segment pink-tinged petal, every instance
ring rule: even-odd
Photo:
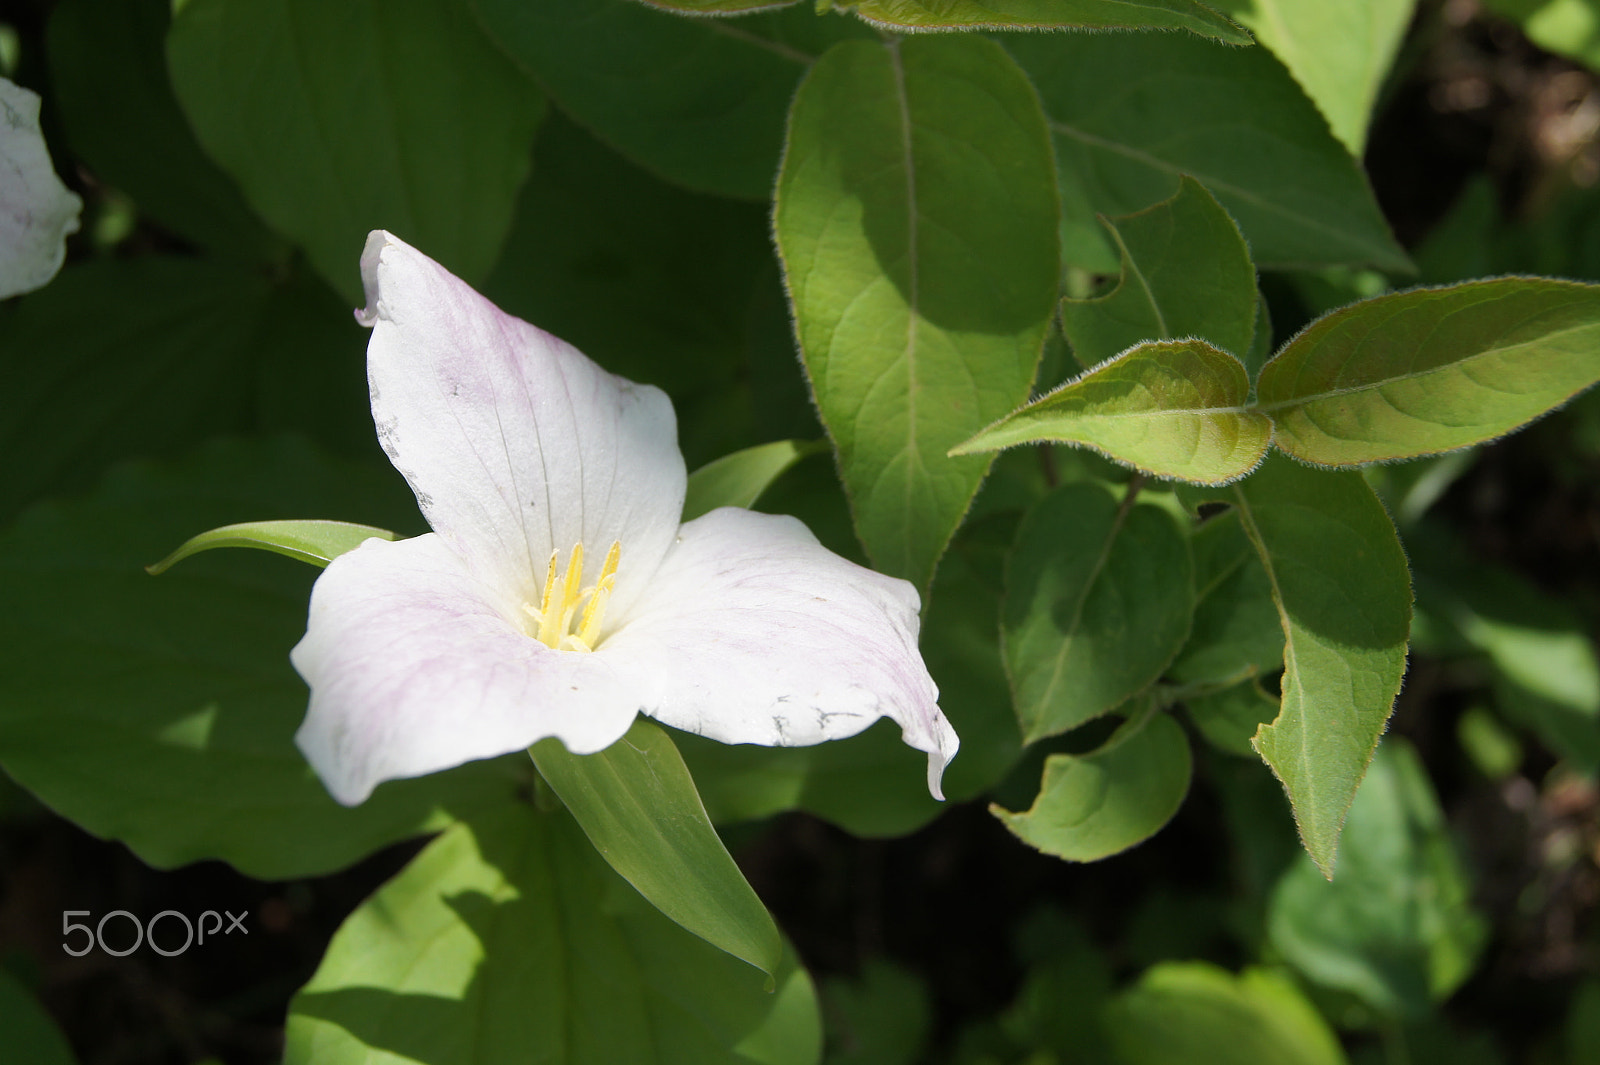
[[[592,657],[617,659],[620,667],[641,673],[640,691],[655,684],[654,698],[641,710],[669,725],[725,742],[775,746],[808,745],[857,734],[882,716],[897,721],[907,744],[929,754],[929,788],[939,798],[941,773],[958,748],[957,736],[937,706],[937,690],[917,650],[919,598],[912,584],[865,569],[830,552],[795,518],[724,507],[686,524],[645,592]]]
[[[613,603],[622,606],[641,590],[676,535],[687,478],[670,401],[661,391],[607,373],[572,346],[500,310],[432,260],[387,233],[374,232],[361,259],[369,306],[358,316],[373,328],[368,361],[373,414],[384,449],[412,487],[428,522],[466,561],[473,573],[506,593],[537,605],[552,550],[560,550],[564,566],[570,549],[580,541],[596,567],[614,540],[623,545]]]
[[[308,714],[295,739],[334,797],[347,805],[361,802],[380,781],[426,774],[470,761],[519,750],[552,735],[576,753],[592,753],[608,746],[626,732],[644,699],[600,655],[556,652],[524,634],[517,621],[501,613],[498,593],[481,582],[439,536],[427,535],[394,543],[374,539],[332,561],[313,588],[306,635],[291,653],[293,664],[312,689]]]
[[[64,261],[66,236],[78,230],[81,200],[61,183],[53,168],[39,126],[40,97],[0,77],[0,299],[40,288],[54,277]]]

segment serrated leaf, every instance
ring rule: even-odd
[[[1187,638],[1193,610],[1192,564],[1186,537],[1168,512],[1154,504],[1119,502],[1107,487],[1092,482],[1063,485],[1037,504],[1024,518],[1006,568],[1001,641],[1015,709],[1026,743],[1064,732],[1115,708],[1157,679]]]
[[[1214,485],[1238,479],[1257,466],[1266,452],[1272,429],[1268,418],[1246,407],[1250,385],[1244,366],[1233,356],[1199,340],[1145,342],[1093,368],[1002,419],[951,450],[957,455],[1050,440],[1085,446],[1152,475]]]
[[[286,1036],[285,1065],[352,1065],[383,1060],[501,1065],[537,1060],[555,1065],[675,1065],[815,1065],[820,1056],[820,1022],[810,980],[790,958],[779,972],[776,994],[765,993],[761,974],[668,921],[605,865],[564,810],[542,815],[526,805],[509,805],[491,815],[453,826],[343,923],[311,981],[291,1001]]]
[[[719,458],[693,471],[689,476],[682,520],[686,522],[721,506],[751,507],[774,481],[798,461],[825,448],[824,443],[786,440],[751,447]]]
[[[964,35],[838,44],[811,70],[794,101],[775,207],[775,230],[796,317],[796,331],[819,410],[836,447],[858,534],[877,568],[927,588],[936,564],[989,466],[987,457],[948,460],[946,450],[1024,400],[1041,353],[1057,290],[1056,199],[1051,151],[1037,99],[1025,76],[994,42]]]
[[[1266,968],[1251,968],[1236,976],[1205,962],[1167,962],[1151,968],[1134,987],[1120,994],[1108,1007],[1105,1020],[1121,1059],[1131,1065],[1164,1065],[1184,1061],[1205,1061],[1210,1065],[1345,1065],[1346,1058],[1333,1031],[1291,981]]]
[[[1384,742],[1351,806],[1337,876],[1327,882],[1314,864],[1304,858],[1284,875],[1273,895],[1267,920],[1272,944],[1281,955],[1315,982],[1354,994],[1379,1013],[1392,1017],[1422,1017],[1470,975],[1486,937],[1486,924],[1470,905],[1471,891],[1429,780],[1414,750],[1401,738],[1391,737]]]
[[[544,105],[539,92],[484,36],[464,6],[448,0],[269,0],[244,5],[223,0],[191,0],[178,11],[167,39],[172,84],[202,146],[238,183],[249,203],[277,230],[303,247],[316,268],[352,306],[362,303],[358,258],[369,230],[391,229],[470,282],[482,281],[499,255]]]
[[[1018,838],[1045,853],[1071,861],[1094,862],[1120,852],[1154,835],[1176,812],[1188,792],[1193,759],[1183,729],[1170,717],[1158,713],[1144,721],[1138,712],[1101,750],[1082,755],[1055,754],[1047,758],[1038,797],[1028,812],[1014,813],[991,804],[990,810]]]
[[[1121,255],[1121,278],[1115,290],[1098,298],[1062,300],[1062,326],[1078,362],[1092,367],[1146,340],[1200,339],[1240,357],[1251,350],[1256,323],[1258,298],[1254,267],[1238,227],[1204,187],[1185,175],[1174,198],[1120,219],[1103,220]]]
[[[0,759],[7,773],[58,812],[98,836],[123,841],[144,861],[161,869],[215,857],[263,880],[302,877],[341,869],[386,844],[448,824],[452,816],[509,799],[519,781],[503,762],[478,763],[429,778],[385,784],[359,808],[342,807],[330,798],[292,742],[306,708],[306,689],[289,664],[288,651],[303,633],[312,571],[253,551],[200,557],[157,579],[142,566],[194,530],[265,512],[339,512],[414,531],[421,523],[403,484],[389,471],[325,459],[302,443],[217,444],[169,467],[123,466],[83,501],[44,504],[27,512],[0,536],[0,665],[8,680],[0,696]]]
[[[579,6],[564,0],[473,0],[473,5],[490,35],[575,119],[622,154],[671,181],[699,191],[763,201],[769,199],[783,144],[784,117],[797,85],[811,64],[836,40],[872,33],[854,19],[819,17],[804,6],[732,19],[686,19],[628,0],[586,0]]]
[[[739,870],[708,819],[693,780],[670,737],[658,726],[640,717],[625,736],[606,750],[586,756],[571,755],[557,738],[536,743],[529,751],[540,773],[570,811],[601,856],[650,903],[688,931],[773,976],[783,956],[782,940],[772,919]]]
[[[153,575],[159,575],[178,562],[202,551],[225,547],[254,548],[271,551],[322,568],[341,554],[353,549],[369,538],[395,540],[395,532],[376,527],[331,520],[278,520],[230,524],[193,536],[160,561],[144,567]]]
[[[1349,264],[1409,273],[1410,263],[1389,232],[1362,172],[1284,67],[1263,48],[1229,48],[1182,33],[1026,35],[1008,38],[1005,45],[1032,78],[1042,98],[1057,150],[1064,202],[1082,201],[1105,215],[1126,215],[1173,196],[1184,173],[1202,182],[1237,221],[1260,268]]]
[[[1279,58],[1326,117],[1334,134],[1357,159],[1364,153],[1368,127],[1381,88],[1411,21],[1415,0],[1232,0],[1210,0],[1212,5],[1250,28],[1263,46]]]
[[[1432,454],[1486,441],[1520,427],[1600,381],[1600,286],[1543,278],[1506,278],[1378,296],[1328,314],[1300,333],[1261,370],[1257,402],[1275,423],[1274,444],[1291,455],[1319,465],[1344,466]]]
[[[251,261],[275,257],[286,251],[251,213],[234,182],[204,155],[174,96],[168,79],[164,47],[172,0],[66,0],[52,9],[47,37],[53,104],[59,111],[74,152],[88,164],[98,180],[132,197],[140,212],[220,258]]]
[[[1311,470],[1280,456],[1271,456],[1255,474],[1231,489],[1241,520],[1270,578],[1285,638],[1281,708],[1278,718],[1258,731],[1253,744],[1284,785],[1293,807],[1303,844],[1324,875],[1332,876],[1341,825],[1385,725],[1405,671],[1412,594],[1406,560],[1390,518],[1366,482],[1357,473]]]
[[[1252,43],[1249,34],[1204,4],[1191,0],[863,0],[854,6],[857,14],[868,22],[892,30],[950,30],[1149,29],[1170,30],[1181,29],[1237,45]]]

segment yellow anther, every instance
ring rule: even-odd
[[[599,580],[590,592],[591,598],[583,613],[577,638],[587,649],[592,648],[598,639],[605,606],[615,582],[615,576],[620,554],[620,541],[614,541],[607,554]]]
[[[523,610],[538,623],[535,638],[552,649],[590,651],[598,641],[606,602],[613,587],[620,554],[620,542],[614,542],[607,555],[599,580],[589,588],[582,588],[583,548],[581,542],[574,545],[564,574],[559,568],[559,550],[552,552],[539,609],[525,603]],[[570,631],[579,606],[587,599],[587,603],[579,621],[577,633]]]

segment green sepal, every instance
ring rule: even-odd
[[[827,449],[826,442],[784,440],[750,447],[716,459],[689,474],[682,521],[687,522],[719,507],[728,506],[750,508],[777,478],[802,459]]]
[[[223,547],[252,548],[270,551],[323,568],[340,555],[373,538],[389,541],[397,540],[397,534],[389,530],[349,522],[314,520],[280,520],[231,524],[210,530],[190,538],[162,560],[144,567],[151,575],[159,575],[178,562],[200,552]]]

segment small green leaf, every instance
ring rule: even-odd
[[[1487,926],[1470,904],[1471,891],[1427,776],[1413,749],[1402,739],[1390,736],[1382,745],[1350,808],[1337,874],[1329,883],[1311,861],[1303,859],[1285,874],[1273,896],[1268,921],[1272,945],[1287,960],[1317,983],[1355,994],[1379,1013],[1394,1017],[1421,1017],[1469,977],[1486,937]]]
[[[0,1033],[4,1033],[8,1057],[32,1065],[76,1065],[78,1060],[56,1022],[35,997],[5,967],[0,967]]]
[[[721,506],[752,507],[771,483],[801,459],[827,448],[824,442],[787,440],[754,446],[719,458],[693,471],[689,476],[682,520],[689,521]]]
[[[1068,730],[1115,708],[1156,680],[1188,637],[1193,608],[1192,562],[1184,533],[1166,509],[1125,497],[1120,505],[1107,487],[1090,482],[1059,487],[1031,510],[1021,525],[1007,565],[1002,627],[1004,656],[1017,716],[1027,743]]]
[[[266,0],[246,5],[219,0],[189,0],[175,16],[167,41],[172,85],[203,147],[237,181],[247,199],[274,228],[304,247],[317,270],[353,306],[362,301],[358,259],[369,230],[390,229],[470,282],[480,282],[494,264],[508,230],[517,190],[527,175],[533,137],[545,108],[539,92],[485,37],[464,5],[445,0]]]
[[[966,454],[1043,441],[1054,441],[1090,447],[1113,459],[1157,476],[1215,485],[1242,478],[1263,459],[1272,432],[1269,418],[1246,407],[1250,381],[1239,359],[1200,340],[1146,342],[1092,369],[1003,418],[951,450],[953,454]]]
[[[693,780],[670,737],[659,727],[640,717],[624,737],[605,750],[588,756],[571,755],[558,739],[545,739],[529,750],[540,773],[572,813],[602,857],[647,900],[674,921],[714,945],[774,976],[784,952],[776,925],[732,859],[708,819]]]
[[[1117,997],[1107,1008],[1106,1023],[1122,1060],[1129,1065],[1171,1065],[1178,1062],[1205,1062],[1209,1065],[1345,1065],[1346,1059],[1334,1032],[1289,980],[1265,968],[1249,968],[1237,977],[1205,962],[1169,962],[1152,967],[1135,986]]]
[[[1121,255],[1121,281],[1111,293],[1096,299],[1062,301],[1062,325],[1077,360],[1086,367],[1098,364],[1146,340],[1200,339],[1240,357],[1250,351],[1256,324],[1258,299],[1254,266],[1236,224],[1202,185],[1185,175],[1176,196],[1138,213],[1104,222]]]
[[[1064,203],[1083,202],[1106,216],[1125,215],[1174,196],[1183,173],[1205,184],[1238,223],[1260,268],[1350,264],[1409,273],[1410,262],[1392,236],[1358,164],[1328,130],[1327,123],[1280,63],[1263,48],[1230,48],[1186,34],[1038,34],[1009,36],[1004,44],[1031,77],[1043,101],[1057,150]]]
[[[1045,853],[1071,861],[1090,862],[1114,855],[1154,835],[1176,812],[1188,792],[1193,759],[1183,729],[1169,716],[1142,710],[1127,723],[1100,749],[1087,755],[1054,754],[1047,759],[1039,794],[1030,810],[1016,814],[991,804],[990,811],[1023,841]]]
[[[1250,34],[1196,0],[863,0],[854,6],[858,16],[875,25],[899,31],[938,30],[1160,29],[1165,30],[1183,29],[1235,45],[1251,44]]]
[[[1279,58],[1326,117],[1335,135],[1357,159],[1364,153],[1369,122],[1381,88],[1411,20],[1416,0],[1210,0],[1213,6],[1252,29],[1263,46]]]
[[[820,1020],[810,980],[789,956],[778,973],[776,994],[764,993],[762,975],[668,921],[604,864],[564,810],[541,815],[528,806],[512,803],[487,816],[453,826],[349,917],[336,933],[314,977],[291,1001],[284,1058],[286,1065],[350,1065],[382,1061],[501,1064],[534,1061],[565,1065],[816,1065],[820,1057]]]
[[[1332,876],[1341,825],[1384,728],[1404,674],[1412,599],[1407,563],[1395,530],[1381,503],[1358,473],[1310,470],[1280,456],[1272,456],[1255,474],[1231,489],[1242,523],[1270,579],[1285,640],[1281,711],[1275,720],[1258,731],[1253,745],[1286,787],[1305,848],[1325,875]]]
[[[935,566],[989,467],[986,456],[949,461],[948,449],[1026,399],[1056,300],[1058,264],[1054,163],[1037,98],[1026,77],[995,43],[974,36],[926,36],[836,45],[814,66],[794,99],[775,205],[775,230],[795,313],[798,338],[819,411],[835,445],[858,533],[876,567],[927,589]]]
[[[1600,286],[1538,278],[1507,278],[1378,296],[1331,313],[1306,328],[1261,370],[1257,402],[1275,423],[1274,443],[1289,454],[1318,465],[1340,466],[1415,457],[1468,446],[1508,433],[1563,403],[1600,380]]]
[[[391,531],[369,526],[333,520],[277,520],[226,525],[191,537],[161,561],[144,567],[153,575],[159,575],[178,562],[197,553],[215,548],[234,547],[263,549],[323,568],[335,558],[371,538],[394,541],[397,535]]]

